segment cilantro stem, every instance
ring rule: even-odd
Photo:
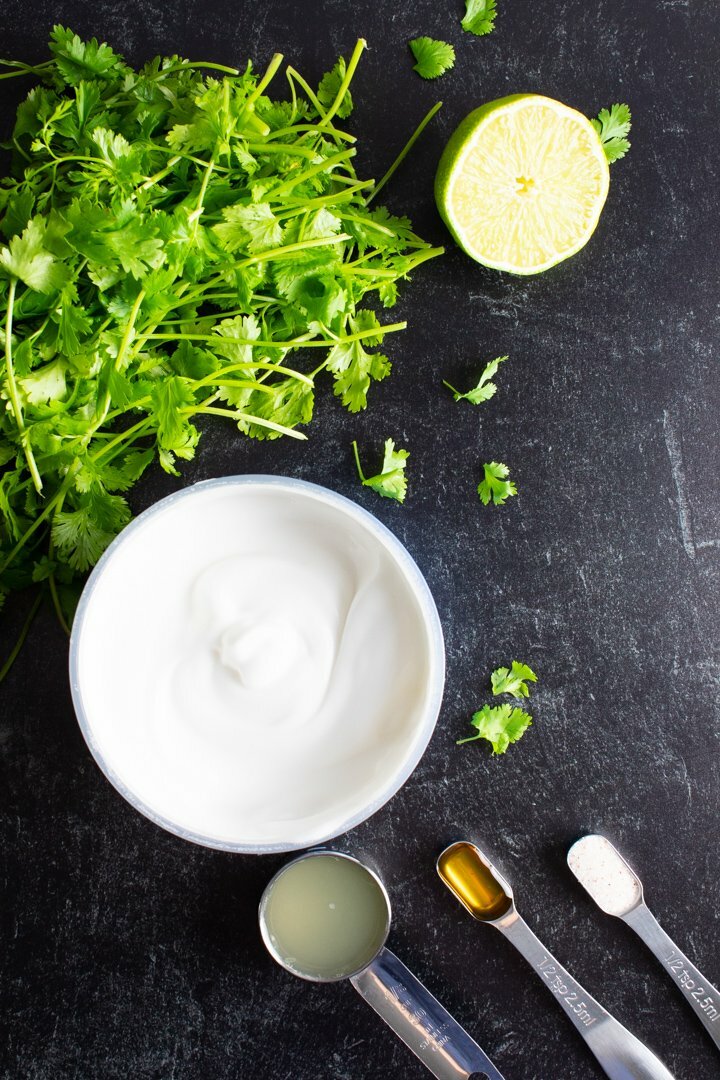
[[[355,156],[358,151],[351,147],[327,158],[310,168],[296,174],[269,191],[264,198],[268,200],[275,200],[302,183],[321,173],[329,174],[334,167],[350,160]],[[352,177],[352,181],[356,182],[356,177]]]
[[[54,572],[48,576],[48,583],[53,605],[56,615],[61,627],[69,638],[71,633],[71,629],[65,618],[60,601]],[[49,558],[52,559],[54,547],[51,539],[49,547]]]
[[[121,370],[133,333],[140,307],[145,296],[145,291],[141,289],[136,298],[127,321],[113,366],[113,370],[117,373]],[[84,438],[86,447],[97,430],[104,422],[107,416],[111,400],[111,392],[109,386],[104,393],[102,405],[96,418],[90,426]]]
[[[137,435],[140,429],[151,424],[151,417],[145,417],[134,425],[115,436],[95,453],[91,455],[91,460],[96,461],[103,457],[117,445],[127,440],[129,435]],[[150,399],[148,396],[145,403],[149,403]],[[141,404],[138,401],[137,405]]]
[[[149,178],[139,186],[138,190],[141,191],[149,190],[156,183],[172,172],[176,164],[182,159],[182,155],[176,155],[169,159],[167,166]]]
[[[369,205],[390,179],[401,164],[420,136],[425,128],[442,106],[442,102],[437,102],[425,116],[382,178],[371,193],[366,201],[366,205]]]
[[[247,150],[251,153],[273,154],[274,153],[306,157],[310,159],[317,159],[317,150],[297,144],[288,144],[264,143],[260,144],[252,143],[247,143]]]
[[[180,71],[188,69],[206,69],[218,71],[234,77],[241,75],[239,69],[211,62],[196,62],[184,61],[183,63],[165,68],[157,74],[164,76],[174,71]]]
[[[247,368],[265,369],[292,377],[310,386],[314,385],[312,379],[293,369],[267,362],[245,362],[227,366],[213,372],[204,378],[194,382],[195,387],[210,385],[217,383],[218,378],[236,371],[241,371]],[[238,385],[236,382],[231,385]]]
[[[357,42],[347,66],[345,74],[332,104],[319,124],[319,128],[324,128],[336,113],[342,104],[347,90],[351,82],[363,51],[367,47],[367,43],[364,39],[360,38]]]
[[[435,247],[420,252],[415,256],[407,257],[408,267],[403,273],[397,270],[381,270],[374,267],[362,268],[356,268],[356,263],[346,263],[341,269],[343,274],[351,274],[355,276],[365,276],[375,278],[389,278],[396,279],[405,275],[422,263],[438,256],[444,253],[444,247]]]
[[[30,65],[20,61],[10,61],[0,59],[0,65],[8,67],[16,68],[17,70],[0,74],[0,79],[6,79],[24,75],[31,74],[43,77],[53,65],[55,61],[49,61],[36,65]]]
[[[254,103],[262,94],[273,78],[283,61],[284,57],[282,53],[276,52],[272,57],[268,66],[263,76],[249,96],[245,105],[246,110],[252,107]]]
[[[21,650],[36,615],[42,602],[42,591],[38,589],[37,595],[24,622],[19,635],[13,648],[4,663],[0,669],[0,683],[3,681],[11,669]]]
[[[195,209],[190,215],[189,219],[193,224],[195,237],[197,234],[197,224],[202,212],[204,201],[211,175],[215,165],[215,161],[212,157],[206,167],[201,184],[197,200]]]
[[[191,340],[231,343],[237,345],[245,345],[283,349],[298,348],[313,348],[333,346],[339,343],[343,344],[371,337],[381,337],[385,334],[405,329],[407,325],[406,321],[383,325],[354,333],[355,334],[329,339],[312,339],[298,338],[287,341],[280,341],[223,336],[216,334],[163,334],[155,333],[143,336],[148,340]],[[276,365],[252,364],[248,363],[241,366],[265,366],[280,370]]]
[[[279,259],[293,256],[297,252],[316,247],[332,246],[352,239],[351,235],[344,233],[339,233],[325,237],[321,237],[275,248],[264,250],[235,263],[235,268],[239,269],[260,262],[264,262],[270,259]]]
[[[272,421],[250,414],[229,409],[206,406],[202,408],[194,409],[190,408],[181,411],[187,415],[209,414],[229,417],[239,422],[249,422],[273,430],[301,441],[307,441],[306,435]]]
[[[352,445],[357,469],[359,477],[362,483],[365,484],[366,479],[361,466],[359,457],[359,453],[357,443],[354,439]]]
[[[269,134],[268,141],[296,132],[318,132],[318,125],[314,124],[297,124],[283,128],[276,129]],[[356,143],[356,137],[347,132],[338,129],[333,126],[328,126],[325,130],[325,132],[342,141],[346,141],[352,144]]]
[[[316,110],[322,116],[324,113],[324,108],[311,88],[297,70],[291,66],[286,67],[286,76],[290,85],[294,101],[296,103],[296,96],[294,86],[295,81],[301,86]]]
[[[25,425],[15,377],[12,355],[12,336],[13,314],[17,283],[17,279],[12,277],[9,284],[8,303],[5,330],[5,344],[6,378],[10,400],[24,454],[36,491],[41,494],[43,486],[42,481],[34,457]]]
[[[283,218],[292,214],[329,205],[350,201],[357,192],[374,185],[374,180],[356,182],[342,191],[306,200],[297,200],[289,199],[284,201],[289,208],[287,212],[280,208],[276,209],[276,216]],[[295,202],[298,206],[292,206]]]

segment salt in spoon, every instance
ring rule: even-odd
[[[589,834],[578,840],[569,850],[567,859],[570,869],[601,910],[626,922],[641,938],[669,973],[718,1048],[720,1047],[720,993],[698,970],[662,928],[645,903],[642,883],[627,862],[607,838],[598,834]]]

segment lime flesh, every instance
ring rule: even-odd
[[[578,252],[585,245],[595,229],[608,192],[609,169],[601,141],[586,116],[557,101],[540,95],[522,94],[495,100],[470,113],[455,131],[441,157],[435,181],[435,197],[441,215],[461,248],[475,260],[489,267],[517,274],[537,274]]]

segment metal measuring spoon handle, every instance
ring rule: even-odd
[[[566,970],[544,946],[514,908],[511,915],[492,924],[510,940],[553,994],[611,1080],[673,1080],[672,1074],[648,1048],[600,1005]]]
[[[424,986],[390,950],[384,947],[367,968],[352,977],[350,981],[361,995],[438,1080],[467,1080],[471,1076],[476,1080],[503,1080],[502,1076],[484,1052]]]
[[[634,909],[620,917],[638,934],[668,972],[684,997],[696,1014],[716,1046],[720,1049],[720,992],[708,981],[662,928],[646,904],[642,902]]]

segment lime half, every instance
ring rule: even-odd
[[[574,254],[586,244],[595,229],[608,192],[609,167],[600,139],[588,119],[576,110],[545,96],[521,94],[492,101],[469,114],[452,136],[440,160],[435,183],[435,195],[439,211],[459,245],[472,258],[489,267],[518,274],[537,274]]]

